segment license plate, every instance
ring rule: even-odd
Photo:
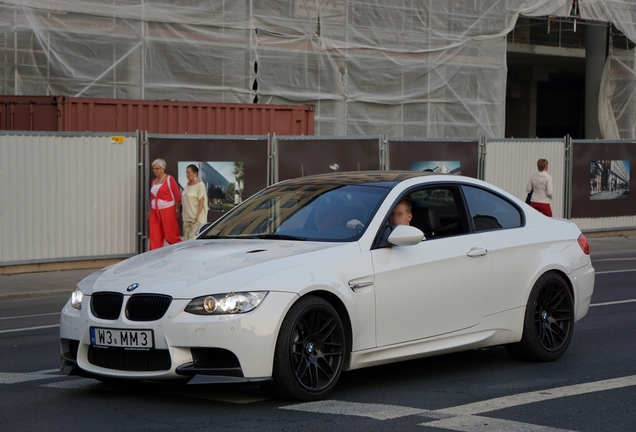
[[[142,350],[154,348],[153,330],[134,330],[118,329],[100,328],[90,327],[91,345],[99,347],[111,347],[131,349],[138,349]]]

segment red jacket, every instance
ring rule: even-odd
[[[175,205],[175,202],[181,202],[181,196],[179,188],[175,179],[168,174],[165,182],[160,185],[156,195],[151,192],[156,183],[156,179],[153,179],[151,183],[150,204],[150,209],[163,209],[171,207]]]

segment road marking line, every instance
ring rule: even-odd
[[[330,414],[351,415],[355,416],[368,417],[378,420],[388,420],[406,416],[426,414],[432,412],[429,410],[400,406],[377,404],[357,403],[333,400],[325,400],[323,401],[305,403],[281,407],[281,409],[307,412]]]
[[[52,369],[37,371],[35,372],[38,373],[47,374],[60,373],[60,369],[58,368],[54,368]]]
[[[632,386],[636,386],[636,375],[623,377],[518,394],[437,410],[433,410],[391,405],[357,403],[333,400],[304,403],[280,407],[280,409],[325,414],[349,415],[373,418],[377,420],[387,420],[416,415],[433,419],[418,425],[462,432],[470,432],[482,430],[501,432],[569,432],[568,430],[482,416],[477,415],[489,412],[553,399],[621,388]]]
[[[99,385],[99,382],[89,379],[70,379],[72,380],[61,381],[53,383],[40,385],[40,387],[54,388],[67,389],[83,389],[81,388],[91,387]]]
[[[421,426],[431,427],[456,431],[465,432],[481,431],[496,432],[574,432],[569,430],[554,428],[509,420],[477,416],[462,416],[422,423],[418,424]]]
[[[444,409],[438,410],[436,412],[453,416],[474,415],[527,404],[565,397],[615,389],[632,386],[636,386],[636,375],[617,378],[554,388],[512,395]]]
[[[621,261],[632,261],[636,260],[636,257],[627,257],[623,258],[612,258],[596,259],[592,259],[592,262],[602,262]]]
[[[58,312],[55,312],[57,313],[50,313],[42,314],[30,315],[18,316],[4,317],[0,317],[0,320],[16,319],[27,318],[38,317],[55,315],[59,315],[62,313]]]
[[[627,299],[629,300],[614,301],[610,302],[606,302],[600,303],[590,304],[590,307],[600,306],[604,306],[620,304],[636,302],[636,299]]]
[[[18,383],[38,380],[60,378],[61,376],[59,375],[60,371],[59,369],[50,369],[41,371],[25,373],[4,373],[0,372],[0,384],[13,384]]]
[[[596,275],[609,274],[619,273],[632,272],[636,272],[636,269],[628,269],[626,270],[622,270],[604,271],[596,271],[595,273]]]
[[[59,327],[59,323],[54,325],[39,326],[24,328],[14,329],[4,330],[0,330],[0,334],[27,331],[43,329]]]

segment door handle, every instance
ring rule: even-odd
[[[467,256],[472,257],[477,257],[482,256],[487,254],[487,249],[474,247],[472,248],[471,248],[467,254]]]

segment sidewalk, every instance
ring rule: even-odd
[[[47,296],[70,295],[77,283],[97,269],[87,269],[85,270],[73,270],[18,274],[12,275],[0,275],[0,301]],[[636,257],[636,236],[629,237],[601,237],[588,239],[593,259],[608,258],[626,252],[631,253]]]
[[[82,270],[72,270],[17,274],[13,275],[0,275],[0,301],[20,299],[34,297],[66,295],[70,296],[77,283],[87,276],[96,271],[96,269],[86,269]]]

